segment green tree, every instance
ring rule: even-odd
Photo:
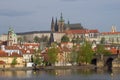
[[[27,39],[27,36],[23,36],[23,41],[25,42],[29,41]]]
[[[78,63],[86,63],[86,64],[91,62],[91,61],[93,57],[93,53],[94,53],[91,47],[93,46],[88,42],[86,40],[85,43],[81,45],[81,46],[78,52]]]
[[[36,50],[34,52],[33,61],[32,59],[33,62],[36,66],[41,65],[42,61],[43,61],[41,57],[41,53],[40,49]]]
[[[65,35],[61,38],[61,42],[69,42],[69,37],[66,35]]]
[[[23,40],[23,38],[22,37],[18,37],[17,39],[19,44],[22,44]]]
[[[40,65],[41,61],[40,57],[35,57],[33,60],[34,64],[39,65]]]
[[[70,54],[70,62],[73,66],[74,63],[77,63],[78,55],[77,47],[75,46],[74,45]]]
[[[40,38],[40,42],[48,42],[48,36],[41,35],[43,36]]]
[[[49,63],[54,64],[55,64],[56,61],[57,63],[57,57],[59,50],[56,46],[57,45],[53,43],[51,47],[48,49],[48,53]]]
[[[42,65],[43,61],[42,56],[41,58],[41,53],[40,49],[37,50],[36,51],[35,49],[34,54],[31,58],[31,60],[34,64],[34,68],[36,71],[37,67],[38,67]]]
[[[104,45],[103,44],[99,44],[98,46],[97,44],[96,53],[98,55],[110,55],[112,53],[110,51],[106,50],[105,49]]]
[[[85,40],[83,36],[79,37],[80,36],[75,37],[77,38],[73,37],[72,41],[73,45],[75,42],[77,44],[84,43],[84,39]]]
[[[40,39],[38,36],[35,36],[34,38],[34,42],[38,43]]]
[[[104,45],[100,44],[98,46],[97,44],[96,53],[96,54],[101,55],[99,54],[103,54],[105,49]]]
[[[109,50],[104,50],[104,53],[102,53],[106,56],[108,56],[112,54]]]
[[[15,56],[11,63],[12,66],[14,67],[17,63],[17,58]]]
[[[105,39],[106,38],[102,37],[100,42],[101,44],[105,44]]]

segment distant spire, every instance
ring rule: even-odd
[[[63,19],[62,12],[61,14],[61,19]]]
[[[70,22],[68,19],[68,24],[69,26]]]
[[[51,27],[51,31],[54,32],[55,31],[54,26],[54,18],[52,16]]]
[[[116,32],[116,27],[114,26],[112,26],[112,32]]]
[[[63,16],[61,12],[60,21],[60,22],[64,22]]]
[[[65,27],[65,30],[69,30],[70,28],[70,23],[68,19],[68,22]]]
[[[55,28],[55,32],[58,31],[58,24],[57,19],[56,17]]]
[[[54,37],[52,32],[51,32],[49,40],[49,44],[51,47],[51,45],[54,41]]]

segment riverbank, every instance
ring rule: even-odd
[[[8,68],[0,68],[0,71],[8,71],[21,70],[32,70],[34,68],[30,67],[12,67]]]
[[[8,70],[6,71],[11,70],[44,70],[57,69],[95,69],[96,67],[92,65],[89,65],[85,66],[87,65],[83,65],[81,66],[51,66],[37,67],[36,69],[33,67],[16,67],[4,68],[0,68],[0,71]]]
[[[90,65],[84,66],[86,65],[82,66],[48,66],[43,69],[95,69],[95,66]]]

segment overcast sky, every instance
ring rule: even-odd
[[[19,32],[34,31],[50,30],[51,19],[52,17],[56,18],[57,16],[58,20],[62,11],[62,13],[66,23],[69,19],[70,23],[81,23],[85,28],[92,29],[98,29],[100,32],[109,31],[111,30],[111,26],[114,25],[116,26],[118,32],[119,30],[120,32],[120,0],[0,0],[0,34],[7,33],[8,29],[12,26],[14,28],[15,32]]]

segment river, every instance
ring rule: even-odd
[[[65,69],[58,69],[60,70],[56,69],[58,70],[47,70],[35,71],[31,70],[21,71],[20,70],[14,71],[0,71],[0,80],[120,80],[120,71],[118,70],[108,71],[104,71],[100,69],[98,70],[82,69],[69,69],[63,70]]]

